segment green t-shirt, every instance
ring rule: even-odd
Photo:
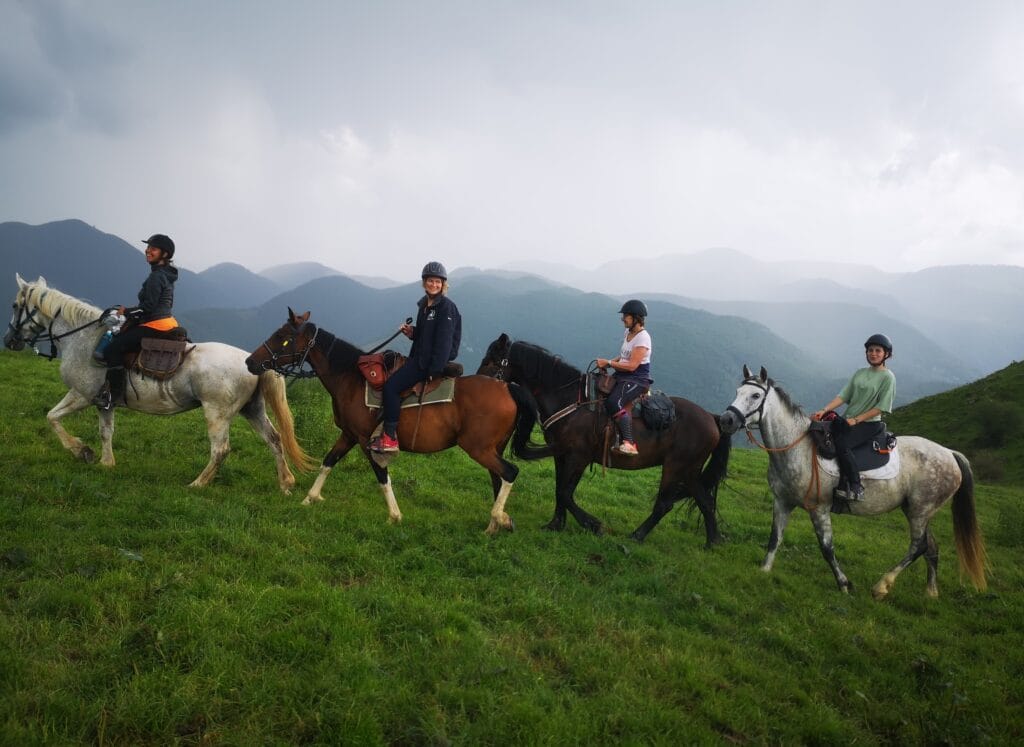
[[[847,418],[855,418],[873,408],[877,408],[886,414],[891,414],[895,389],[895,375],[889,370],[867,367],[857,370],[838,396],[848,405],[843,416]],[[868,420],[875,421],[882,419],[879,414]]]

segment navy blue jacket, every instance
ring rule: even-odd
[[[172,317],[173,299],[174,295],[173,286],[178,277],[178,269],[171,265],[162,265],[158,264],[152,266],[151,272],[144,282],[138,295],[139,305],[126,309],[126,314],[141,323]]]
[[[427,306],[426,295],[418,303],[418,311],[409,358],[416,361],[418,366],[433,376],[439,376],[448,362],[457,356],[461,333],[461,317],[455,304],[446,296],[441,295],[433,306]]]

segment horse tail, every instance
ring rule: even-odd
[[[973,474],[969,463],[962,453],[952,452],[962,474],[962,483],[953,497],[952,508],[955,540],[961,572],[967,575],[976,589],[983,592],[987,587],[986,572],[988,568],[987,553],[977,520],[975,511]]]
[[[717,503],[717,492],[719,484],[726,477],[728,464],[731,453],[732,440],[731,435],[721,434],[718,443],[712,452],[711,457],[701,474],[700,479],[702,485]],[[715,422],[719,425],[719,416],[714,415]]]
[[[508,383],[508,390],[517,407],[517,414],[515,430],[512,441],[512,450],[516,457],[526,460],[534,460],[552,456],[553,451],[551,446],[538,447],[530,444],[530,438],[534,426],[538,419],[538,407],[535,399],[529,391],[514,383]]]
[[[274,415],[285,455],[295,468],[304,472],[308,472],[316,466],[316,462],[307,455],[298,442],[295,434],[293,417],[287,401],[287,391],[283,377],[272,371],[265,371],[259,375],[259,390],[265,401],[270,407]]]

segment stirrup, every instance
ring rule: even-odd
[[[109,387],[105,385],[92,399],[92,404],[102,410],[110,410],[113,406],[113,398]]]
[[[629,456],[634,456],[638,455],[638,451],[634,443],[630,441],[623,441],[612,447],[612,451],[619,454]]]

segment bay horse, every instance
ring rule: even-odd
[[[975,514],[972,470],[964,455],[921,437],[901,436],[898,443],[899,470],[895,478],[874,480],[863,474],[864,500],[844,501],[854,516],[875,516],[900,508],[909,520],[910,544],[906,555],[877,582],[872,590],[874,598],[881,600],[889,593],[898,575],[922,554],[927,562],[927,595],[937,597],[938,545],[928,525],[937,511],[952,497],[953,524],[960,568],[978,590],[986,589],[986,552]],[[830,512],[833,506],[833,489],[839,478],[818,471],[817,454],[807,435],[810,419],[769,376],[763,367],[755,377],[745,365],[735,400],[719,418],[724,432],[734,433],[741,427],[758,429],[769,455],[768,483],[774,496],[772,526],[767,552],[760,569],[770,573],[792,510],[801,505],[809,512],[823,557],[831,568],[840,592],[850,592],[854,586],[842,571],[835,556]]]
[[[478,372],[520,384],[530,390],[539,407],[547,449],[530,449],[524,459],[554,456],[556,481],[554,516],[545,529],[560,531],[565,527],[567,512],[583,527],[597,535],[603,531],[602,523],[575,503],[574,492],[585,470],[591,463],[602,463],[606,452],[604,430],[608,418],[602,403],[587,400],[585,374],[543,348],[523,341],[513,341],[504,333],[488,346]],[[707,547],[721,541],[716,516],[717,489],[726,472],[731,446],[730,438],[721,438],[716,417],[689,400],[673,396],[676,418],[670,427],[657,431],[648,430],[641,417],[633,421],[639,456],[610,455],[611,468],[633,470],[662,465],[661,481],[651,515],[629,536],[641,542],[680,499],[693,498],[704,519]]]
[[[218,342],[197,343],[173,377],[161,381],[128,371],[125,390],[128,409],[164,416],[203,407],[210,444],[210,461],[189,487],[203,487],[210,483],[230,451],[229,433],[231,420],[240,413],[266,443],[275,459],[280,489],[287,495],[296,482],[287,460],[299,470],[308,470],[312,464],[296,440],[283,378],[273,373],[251,376],[244,363],[246,352]],[[69,392],[47,413],[47,419],[63,446],[87,463],[95,459],[93,450],[63,427],[61,418],[90,406],[107,373],[93,362],[92,353],[105,329],[100,325],[101,309],[48,286],[43,277],[29,283],[16,274],[18,288],[3,344],[14,351],[48,342],[53,346],[49,357],[60,356],[60,375]],[[101,465],[109,467],[116,465],[113,453],[114,409],[105,410],[97,408],[102,446]],[[280,430],[276,430],[265,413],[269,403]]]
[[[514,524],[504,507],[519,469],[501,456],[511,438],[514,454],[525,454],[530,433],[536,420],[535,404],[529,394],[519,387],[482,376],[465,376],[457,378],[452,401],[401,409],[398,432],[402,451],[433,453],[458,445],[474,460],[490,472],[494,497],[487,533],[494,534],[503,529],[514,530]],[[308,362],[331,397],[335,422],[341,432],[336,442],[324,457],[319,475],[303,501],[305,506],[323,500],[321,492],[324,482],[336,463],[358,444],[369,460],[384,498],[391,522],[400,522],[402,518],[393,490],[386,459],[370,452],[369,443],[379,420],[380,409],[365,405],[365,380],[357,365],[362,350],[310,322],[310,311],[299,316],[289,307],[287,321],[245,360],[250,372],[295,370]]]

